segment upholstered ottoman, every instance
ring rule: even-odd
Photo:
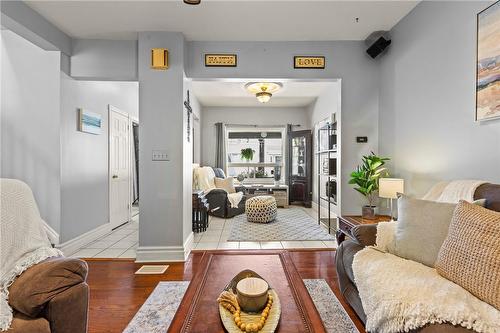
[[[248,221],[251,222],[264,223],[268,223],[274,221],[277,215],[277,207],[275,198],[272,196],[257,196],[246,199],[245,209]]]

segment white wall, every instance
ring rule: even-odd
[[[381,60],[380,99],[380,153],[392,158],[392,169],[395,175],[406,179],[406,192],[419,196],[424,194],[432,184],[440,180],[475,178],[500,183],[500,119],[479,123],[474,122],[475,104],[476,32],[476,14],[488,6],[492,2],[431,2],[423,1],[392,29],[392,44],[388,52]]]
[[[138,119],[138,82],[89,81],[76,81],[61,72],[61,149],[62,181],[61,185],[62,205],[61,242],[64,242],[102,225],[109,222],[108,175],[108,103]],[[102,115],[102,131],[99,136],[78,131],[78,107]]]
[[[60,52],[43,50],[8,30],[1,30],[1,177],[19,179],[27,183],[32,189],[42,217],[57,233],[60,229],[61,206],[60,185],[61,178],[60,157],[60,134],[59,130],[60,120]]]
[[[294,130],[310,129],[309,117],[306,108],[283,108],[259,107],[255,108],[243,107],[208,107],[203,109],[202,114],[201,133],[202,137],[201,144],[202,156],[201,160],[203,165],[210,166],[215,166],[215,146],[216,140],[215,123],[222,122],[226,124],[260,125],[260,126],[273,125],[281,125],[286,126],[288,123],[296,125],[300,123],[301,127],[294,127]]]

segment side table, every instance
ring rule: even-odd
[[[209,213],[209,205],[203,191],[199,190],[192,193],[192,231],[196,233],[207,230],[209,219],[208,211]]]
[[[375,219],[365,219],[360,216],[356,216],[352,215],[353,216],[338,216],[338,222],[339,228],[336,233],[337,244],[340,245],[344,241],[346,236],[352,237],[351,234],[351,230],[354,226],[366,224],[376,224],[380,222],[390,221],[392,217],[385,215],[376,215]]]

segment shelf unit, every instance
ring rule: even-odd
[[[322,224],[327,227],[329,232],[332,233],[332,226],[336,232],[336,216],[332,218],[332,208],[337,208],[338,196],[338,170],[337,127],[337,121],[332,122],[328,122],[317,130],[317,151],[315,152],[317,165],[318,183],[317,189],[318,207],[318,224]],[[326,208],[327,212],[325,217],[322,217],[322,208]]]

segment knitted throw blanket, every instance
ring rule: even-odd
[[[13,317],[11,308],[8,302],[8,289],[16,277],[32,266],[50,257],[63,255],[59,250],[52,248],[43,226],[41,218],[34,198],[30,188],[23,182],[11,179],[0,179],[0,186],[0,300],[0,330],[5,331],[9,329]]]
[[[410,260],[403,259],[391,254],[382,252],[374,248],[368,247],[358,252],[355,256],[353,263],[353,269],[355,281],[367,317],[366,328],[367,332],[387,333],[406,332],[429,324],[446,322],[468,328],[481,333],[493,333],[500,332],[500,312],[490,305],[480,300],[458,285],[440,276],[435,269]]]

